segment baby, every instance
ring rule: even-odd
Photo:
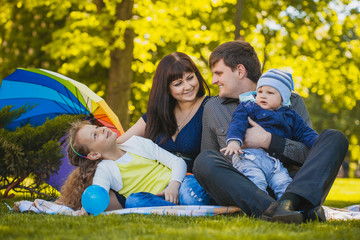
[[[240,103],[235,111],[227,133],[227,147],[220,150],[226,155],[235,153],[232,159],[234,167],[246,176],[261,189],[266,192],[267,185],[273,190],[278,200],[281,197],[292,180],[289,175],[287,170],[278,159],[271,157],[264,149],[247,149],[243,151],[241,149],[246,130],[248,126],[248,117],[249,117],[263,127],[266,131],[279,136],[304,143],[310,149],[318,137],[318,135],[315,130],[311,129],[299,115],[293,110],[289,108],[290,102],[291,90],[293,90],[293,82],[292,75],[288,72],[276,69],[271,69],[260,77],[257,86],[256,92],[250,92],[240,95]]]

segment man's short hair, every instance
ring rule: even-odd
[[[256,83],[261,75],[261,65],[256,52],[254,48],[249,43],[244,41],[236,40],[237,41],[232,41],[224,43],[217,47],[211,54],[209,59],[209,63],[211,70],[214,65],[222,59],[223,59],[225,65],[229,67],[234,71],[239,64],[243,65],[247,71],[247,77],[251,80]]]

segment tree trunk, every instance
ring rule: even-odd
[[[264,72],[265,67],[265,63],[266,64],[268,59],[267,48],[271,40],[271,36],[265,35],[265,33],[263,33],[265,39],[263,51],[264,57],[262,65],[262,72]]]
[[[244,0],[237,0],[235,8],[235,15],[234,19],[235,31],[235,40],[244,40],[244,37],[240,35],[241,25],[242,18],[243,14],[244,4]]]
[[[128,107],[128,103],[130,99],[131,89],[131,85],[133,77],[133,73],[131,68],[131,64],[133,59],[134,40],[135,36],[133,29],[127,28],[125,31],[124,36],[125,48],[121,49],[117,48],[112,50],[110,53],[111,62],[110,66],[108,87],[106,100],[111,109],[112,109],[119,118],[120,122],[125,130],[128,129],[129,124]],[[133,15],[132,11],[134,2],[131,0],[124,0],[120,3],[118,3],[116,16],[117,20],[130,20]]]

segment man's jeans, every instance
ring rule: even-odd
[[[199,184],[193,175],[187,175],[184,179],[179,189],[179,201],[180,205],[216,205],[216,204]],[[153,194],[145,192],[141,192],[135,193],[129,195],[126,201],[125,207],[128,208],[142,207],[163,206],[171,206],[176,204],[170,202],[165,200],[163,196],[157,196]]]

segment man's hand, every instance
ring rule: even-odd
[[[243,153],[241,149],[240,144],[239,142],[235,140],[231,140],[228,144],[228,146],[220,150],[222,153],[223,151],[225,156],[228,155],[237,154],[241,154]]]
[[[169,185],[161,192],[156,195],[159,196],[165,196],[165,200],[171,202],[175,204],[179,204],[179,188],[181,184],[180,182],[176,181],[170,181]]]
[[[265,129],[255,122],[249,117],[248,118],[249,123],[252,127],[247,129],[245,134],[244,143],[242,147],[243,149],[246,148],[259,148],[268,149],[270,145],[271,139],[271,133],[266,131]]]

